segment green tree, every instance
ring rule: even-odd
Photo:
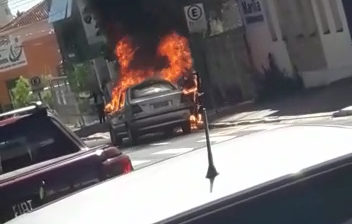
[[[31,100],[31,94],[30,96],[31,87],[29,83],[28,79],[24,78],[25,77],[20,76],[16,83],[15,87],[12,90],[13,95],[14,97],[14,101],[13,103],[15,108],[17,108],[25,106],[29,104]]]
[[[88,90],[88,76],[89,70],[87,64],[75,64],[74,67],[73,71],[68,74],[68,80],[70,84],[72,91],[74,91],[76,93],[84,92],[84,91]]]

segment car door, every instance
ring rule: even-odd
[[[40,155],[46,157],[45,160],[54,158],[55,162],[46,168],[45,172],[41,173],[40,182],[43,193],[42,191],[41,199],[44,201],[49,201],[73,191],[98,182],[101,175],[101,167],[102,161],[99,152],[102,150],[90,150],[87,148],[77,139],[59,122],[56,119],[50,118],[51,126],[51,131],[57,133],[53,133],[55,143],[51,144],[51,149],[54,155],[43,155],[49,149],[42,149],[42,154]],[[53,156],[56,154],[58,157]]]
[[[48,117],[31,117],[31,116],[0,130],[0,161],[2,174],[0,184],[0,220],[2,221],[22,214],[49,201],[80,188],[96,182],[99,179],[101,162],[99,154],[96,150],[88,150],[76,139],[56,121]]]

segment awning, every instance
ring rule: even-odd
[[[72,0],[52,0],[51,6],[49,14],[49,20],[48,18],[49,23],[53,23],[58,21],[63,20],[70,17],[71,16],[72,8]]]

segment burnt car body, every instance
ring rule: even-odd
[[[4,114],[5,119],[0,122],[0,223],[30,211],[35,208],[62,196],[111,177],[130,172],[132,167],[129,157],[121,153],[116,147],[104,146],[90,149],[73,133],[69,130],[55,117],[49,114],[45,108],[39,108],[34,106],[11,112],[17,116],[8,118],[8,115]]]
[[[122,138],[128,137],[131,142],[135,143],[139,135],[159,131],[168,132],[172,131],[174,127],[181,127],[184,133],[189,133],[191,130],[191,124],[189,119],[191,114],[191,110],[194,105],[189,99],[182,94],[182,92],[169,82],[165,80],[155,79],[147,80],[126,90],[124,104],[123,108],[110,116],[110,134],[112,143],[118,145],[122,143]]]

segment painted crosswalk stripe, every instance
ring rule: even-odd
[[[188,152],[193,150],[193,148],[177,148],[173,149],[170,149],[159,151],[151,154],[156,155],[172,154],[180,154]]]
[[[150,162],[152,160],[132,160],[132,164],[133,166],[137,166],[142,164]]]
[[[162,146],[170,144],[169,142],[161,142],[159,143],[155,143],[149,144],[152,146]]]
[[[248,127],[239,127],[235,129],[233,129],[233,128],[225,130],[226,131],[222,131],[213,133],[210,134],[211,137],[228,136],[235,134],[235,133],[243,130],[247,128]]]
[[[236,137],[237,136],[219,136],[215,137],[211,137],[210,140],[212,142],[217,142],[215,143],[219,142],[226,141]],[[205,143],[206,141],[205,137],[204,139],[202,139],[196,142],[201,143]]]

